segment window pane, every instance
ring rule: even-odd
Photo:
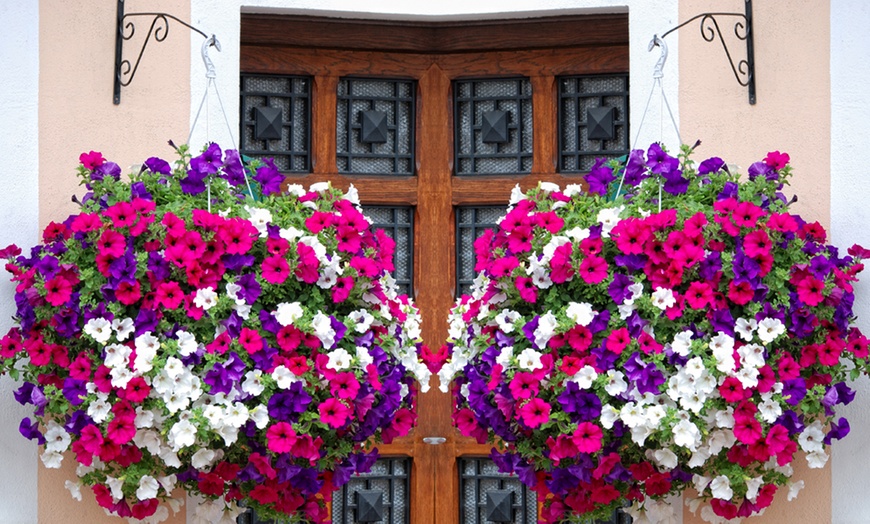
[[[363,213],[372,220],[372,229],[381,229],[396,242],[393,260],[394,268],[393,274],[400,294],[406,294],[413,297],[413,236],[414,208],[408,207],[363,206]]]
[[[354,474],[348,483],[333,494],[332,505],[332,524],[353,524],[360,521],[387,524],[405,524],[409,522],[410,512],[409,496],[410,492],[410,460],[406,458],[383,458],[376,461],[369,473]],[[382,518],[375,519],[379,509]]]
[[[344,78],[339,81],[337,104],[337,135],[336,154],[338,172],[356,174],[414,175],[414,132],[415,82],[406,80]]]
[[[628,75],[611,75],[609,76],[579,76],[563,77],[559,79],[559,127],[560,145],[559,168],[560,172],[589,172],[597,158],[613,159],[627,154],[629,148],[628,127]]]
[[[516,476],[499,472],[498,468],[492,460],[487,458],[459,459],[461,511],[460,524],[487,524],[494,521],[518,524],[534,524],[538,522],[537,501],[536,493],[522,484]]]
[[[531,81],[527,78],[464,80],[454,82],[456,175],[484,174],[509,174],[530,173],[532,165],[532,116]]]
[[[506,207],[482,206],[480,207],[460,207],[456,209],[456,268],[457,296],[469,293],[474,279],[477,273],[474,269],[476,261],[476,256],[474,250],[474,241],[488,229],[496,229],[498,219],[505,215]]]
[[[272,157],[281,172],[307,173],[310,169],[310,78],[306,77],[279,75],[243,75],[241,77],[241,92],[240,111],[241,139],[240,150],[241,154],[258,159]]]

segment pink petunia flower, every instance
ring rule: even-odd
[[[608,265],[604,258],[593,256],[587,256],[581,263],[578,269],[578,273],[583,280],[589,284],[596,284],[601,282],[608,276]]]
[[[277,422],[268,428],[266,435],[268,449],[273,452],[278,453],[286,453],[291,451],[297,440],[297,435],[290,424],[286,422]]]
[[[290,273],[290,266],[284,258],[275,256],[271,256],[266,258],[265,258],[262,264],[262,276],[264,280],[272,284],[281,284],[286,280]]]
[[[580,422],[572,437],[574,443],[580,452],[585,453],[594,453],[601,449],[603,433],[600,427],[590,422]]]
[[[550,404],[542,399],[535,397],[524,404],[518,411],[518,416],[527,427],[534,429],[549,421],[551,408]]]
[[[329,398],[320,404],[318,408],[321,422],[328,425],[333,428],[339,428],[345,425],[352,413],[352,409],[336,398]]]
[[[67,302],[72,295],[73,286],[71,282],[61,276],[57,276],[45,282],[44,286],[46,293],[46,299],[52,306],[60,306]]]
[[[535,287],[533,279],[528,277],[518,276],[515,280],[515,284],[521,298],[525,301],[531,303],[535,303],[537,300],[537,288]]]

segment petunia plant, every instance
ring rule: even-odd
[[[835,411],[855,398],[847,382],[868,371],[868,339],[853,325],[853,282],[870,252],[856,245],[845,253],[827,244],[824,228],[791,212],[782,190],[791,173],[788,155],[777,152],[750,166],[747,178],[731,173],[722,159],[714,157],[695,165],[686,146],[676,158],[655,143],[646,151],[632,150],[625,165],[599,161],[585,178],[587,189],[543,183],[524,193],[517,188],[497,230],[485,233],[475,244],[478,276],[471,295],[463,296],[450,313],[448,346],[452,356],[440,371],[442,387],[452,381],[455,398],[455,422],[462,434],[496,442],[492,459],[539,493],[545,522],[585,522],[623,507],[639,522],[667,522],[671,508],[662,500],[691,486],[699,495],[688,504],[711,523],[763,513],[779,488],[787,487],[790,500],[804,484],[791,478],[793,461],[803,456],[811,468],[822,468],[828,459],[827,445],[849,433],[849,423]]]
[[[372,444],[407,434],[415,421],[415,394],[427,388],[429,370],[420,357],[420,315],[407,296],[398,296],[391,275],[394,242],[381,231],[372,231],[352,187],[346,194],[322,182],[308,189],[287,184],[271,160],[245,165],[237,152],[211,144],[195,157],[182,146],[174,166],[156,156],[146,160],[140,170],[123,179],[119,167],[95,152],[81,154],[79,174],[87,190],[78,213],[45,228],[42,243],[25,252],[12,245],[0,251],[15,284],[16,324],[0,341],[0,371],[22,381],[15,400],[34,407],[34,417],[22,420],[20,433],[44,446],[40,456],[47,467],[58,468],[66,453],[77,461],[78,480],[66,484],[79,499],[81,485],[90,486],[99,504],[112,514],[157,523],[181,505],[174,495],[176,486],[205,498],[199,513],[213,523],[235,518],[243,506],[254,508],[261,517],[313,523],[328,520],[327,500],[353,473],[367,471],[378,455]]]

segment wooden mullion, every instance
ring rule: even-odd
[[[313,83],[312,98],[312,120],[311,125],[312,135],[311,139],[313,155],[312,162],[312,171],[319,182],[325,180],[324,176],[332,174],[336,171],[336,107],[338,78],[333,76],[316,76]]]
[[[543,176],[552,176],[556,171],[557,147],[559,130],[558,129],[556,100],[557,96],[555,77],[551,75],[545,76],[535,76],[531,78],[533,105],[533,162],[532,171]]]

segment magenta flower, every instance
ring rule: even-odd
[[[345,425],[352,414],[352,409],[336,398],[329,398],[320,404],[318,408],[320,415],[320,421],[334,428],[339,428]]]

